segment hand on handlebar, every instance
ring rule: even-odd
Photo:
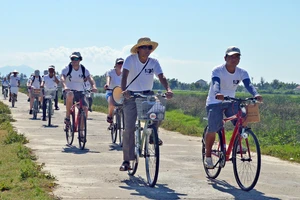
[[[98,92],[97,88],[94,88],[90,91],[93,92],[95,92],[93,93]]]
[[[127,90],[126,90],[122,92],[123,96],[127,99],[129,99],[131,95],[129,91]]]
[[[108,89],[108,85],[106,83],[104,86],[105,91],[106,90]]]
[[[261,95],[256,95],[255,98],[260,102],[264,101],[263,100],[263,99]]]
[[[224,95],[219,93],[218,92],[215,96],[216,99],[219,100],[224,101]]]
[[[167,99],[171,99],[173,96],[173,92],[170,90],[168,90],[165,94]]]

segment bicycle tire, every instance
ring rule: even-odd
[[[85,147],[86,141],[87,130],[86,121],[86,116],[84,111],[82,110],[79,116],[80,117],[78,121],[78,136],[79,146],[82,151]]]
[[[32,111],[33,115],[33,119],[37,119],[37,113],[38,105],[38,101],[35,97],[33,107],[33,113]]]
[[[124,125],[125,124],[124,119],[124,115],[123,110],[120,110],[119,115],[119,119],[120,117],[119,122],[120,122],[118,127],[119,139],[119,144],[122,148],[123,143],[123,139]]]
[[[7,92],[5,88],[3,92],[4,100],[6,100],[7,94]]]
[[[140,148],[139,135],[140,135],[139,131],[140,131],[139,127],[136,127],[135,136],[135,160],[130,161],[130,163],[131,169],[128,170],[128,174],[132,176],[136,173],[138,167],[140,154]]]
[[[117,110],[114,110],[113,117],[113,121],[111,125],[111,137],[112,143],[116,143],[117,135],[117,123],[118,125],[117,119],[118,121],[117,117],[118,119],[117,115],[118,115],[116,111]]]
[[[258,140],[256,136],[251,129],[246,129],[245,132],[247,134],[245,138],[238,134],[235,140],[233,148],[232,158],[234,174],[236,180],[240,188],[245,191],[249,191],[254,188],[258,180],[260,174],[261,166],[261,155],[260,148]],[[243,147],[246,148],[243,152]]]
[[[51,120],[52,106],[52,100],[50,99],[47,100],[48,104],[48,126],[51,126]]]
[[[75,121],[75,116],[74,112],[71,112],[70,117],[70,124],[68,128],[65,128],[66,137],[67,143],[68,145],[72,145],[74,139]]]
[[[148,127],[146,131],[149,131],[150,133],[145,139],[144,151],[145,163],[147,179],[148,184],[150,187],[154,187],[157,181],[159,172],[159,167],[160,155],[159,148],[158,135],[157,128],[153,125],[152,125]]]
[[[220,164],[222,158],[223,159],[226,159],[224,157],[225,153],[223,147],[222,135],[220,131],[216,133],[216,138],[211,150],[212,154],[211,155],[213,162],[215,165],[216,166],[212,169],[207,168],[205,165],[206,151],[205,140],[204,140],[207,129],[207,126],[206,126],[203,133],[202,142],[202,159],[205,172],[208,178],[214,179],[217,178],[221,171],[222,167]],[[224,164],[225,162],[225,160],[224,160]],[[221,157],[219,156],[222,155]]]

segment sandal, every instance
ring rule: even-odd
[[[122,171],[126,171],[131,170],[130,164],[129,161],[124,161],[120,167],[119,170]]]
[[[107,116],[107,122],[109,123],[113,123],[113,118],[109,116]]]

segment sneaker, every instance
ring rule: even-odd
[[[92,109],[90,108],[88,108],[88,111],[92,112]]]
[[[108,116],[107,117],[107,122],[109,123],[113,123],[113,118]]]
[[[27,102],[30,102],[30,98],[29,99],[28,97]]]
[[[163,141],[159,138],[158,137],[158,142],[159,146],[163,145]],[[153,137],[150,137],[149,139],[149,143],[152,144],[153,144]]]
[[[205,163],[205,167],[209,169],[213,169],[214,167],[214,165],[211,157],[206,157],[205,160],[204,165]]]
[[[55,110],[60,110],[60,108],[58,107],[56,107]]]
[[[246,154],[246,153],[248,149],[246,147],[242,147],[242,154]],[[240,146],[238,144],[237,149],[237,153],[240,153]]]
[[[29,112],[30,116],[32,114],[32,110],[30,110]]]
[[[9,102],[11,102],[11,99],[9,99]]]
[[[47,121],[46,118],[42,118],[42,121]]]

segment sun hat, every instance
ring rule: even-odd
[[[231,46],[227,48],[225,55],[229,55],[230,56],[236,54],[240,54],[241,55],[240,49],[238,47],[234,46]]]
[[[19,73],[16,69],[11,73]]]
[[[51,65],[47,68],[50,69],[55,69],[55,66],[53,65]]]
[[[158,44],[157,42],[151,41],[151,39],[147,37],[142,37],[144,38],[140,38],[137,42],[137,44],[136,44],[131,48],[131,52],[132,54],[136,54],[138,50],[138,47],[146,45],[151,45],[152,47],[151,53],[157,48]]]

